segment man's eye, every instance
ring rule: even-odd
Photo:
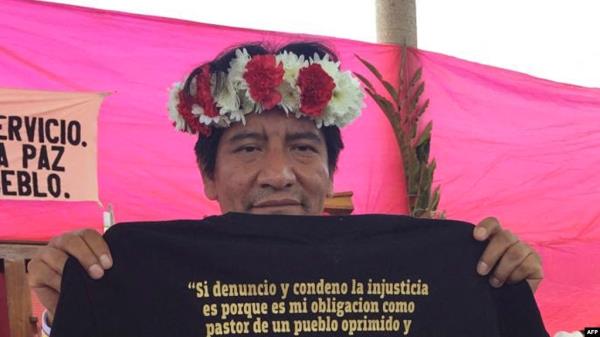
[[[317,151],[315,147],[308,145],[297,145],[293,147],[295,148],[294,149],[301,152],[314,152],[316,153]]]
[[[236,154],[237,152],[246,153],[251,153],[259,150],[260,149],[256,146],[250,145],[246,145],[244,146],[239,147],[235,150]]]

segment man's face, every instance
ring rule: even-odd
[[[223,133],[218,146],[214,178],[211,179],[203,175],[206,194],[208,198],[219,201],[222,213],[233,211],[249,213],[266,214],[318,215],[322,213],[325,199],[332,194],[332,180],[328,171],[326,143],[322,133],[311,120],[304,118],[298,119],[292,116],[288,118],[282,111],[268,111],[261,114],[247,114],[245,126],[240,123],[234,124]]]

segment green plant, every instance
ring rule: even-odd
[[[397,143],[400,149],[406,181],[409,209],[411,215],[418,217],[438,217],[443,218],[445,214],[437,212],[440,196],[440,187],[438,186],[432,191],[433,176],[436,166],[435,159],[429,161],[430,144],[433,122],[429,121],[423,130],[417,130],[420,118],[426,110],[430,100],[420,101],[426,85],[422,79],[422,67],[410,74],[406,47],[403,47],[401,53],[399,78],[397,87],[385,80],[377,68],[357,55],[358,59],[363,63],[382,85],[389,96],[387,97],[378,93],[374,86],[362,75],[354,73],[365,86],[365,89],[382,110],[392,126]]]

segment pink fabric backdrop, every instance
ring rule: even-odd
[[[502,69],[472,63],[444,55],[418,51],[423,66],[427,94],[431,99],[429,115],[434,121],[431,153],[438,162],[435,179],[442,187],[441,209],[446,210],[448,217],[476,222],[490,214],[498,217],[501,223],[533,246],[542,255],[545,277],[536,295],[548,329],[552,333],[559,329],[579,329],[600,324],[600,270],[595,266],[600,259],[600,177],[597,173],[600,163],[600,90],[557,83]]]
[[[600,261],[600,176],[594,174],[600,163],[600,90],[564,85],[424,51],[412,51],[422,61],[427,95],[432,100],[428,114],[434,121],[432,153],[437,160],[436,182],[442,185],[442,207],[449,217],[476,222],[489,215],[497,216],[502,224],[536,247],[544,259],[546,278],[536,295],[549,332],[600,324],[600,274],[589,261]],[[277,44],[296,39],[316,39],[309,36],[240,29],[159,18],[24,1],[0,0],[0,87],[25,88],[42,90],[112,92],[101,108],[99,123],[99,190],[102,204],[113,204],[117,221],[192,218],[218,213],[218,207],[204,197],[193,154],[193,137],[175,132],[166,118],[167,87],[199,63],[209,60],[220,50],[244,41],[267,41]],[[371,100],[360,119],[343,131],[347,148],[342,154],[335,181],[336,191],[353,190],[356,213],[406,213],[404,183],[396,144],[386,120]],[[0,239],[45,239],[62,232],[84,227],[101,228],[101,205],[90,203],[1,201],[0,206]],[[357,54],[375,63],[385,74],[397,74],[398,47],[319,37],[339,53],[345,68],[368,73],[353,56]]]

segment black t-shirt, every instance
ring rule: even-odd
[[[415,219],[403,216],[375,215],[313,217],[309,216],[267,216],[231,213],[199,220],[118,224],[105,233],[115,264],[101,280],[92,280],[75,259],[69,258],[64,270],[60,296],[51,337],[113,336],[126,337],[299,336],[438,336],[480,337],[485,336],[548,336],[527,282],[493,289],[486,278],[476,274],[476,264],[486,244],[472,239],[473,226],[464,222]]]

